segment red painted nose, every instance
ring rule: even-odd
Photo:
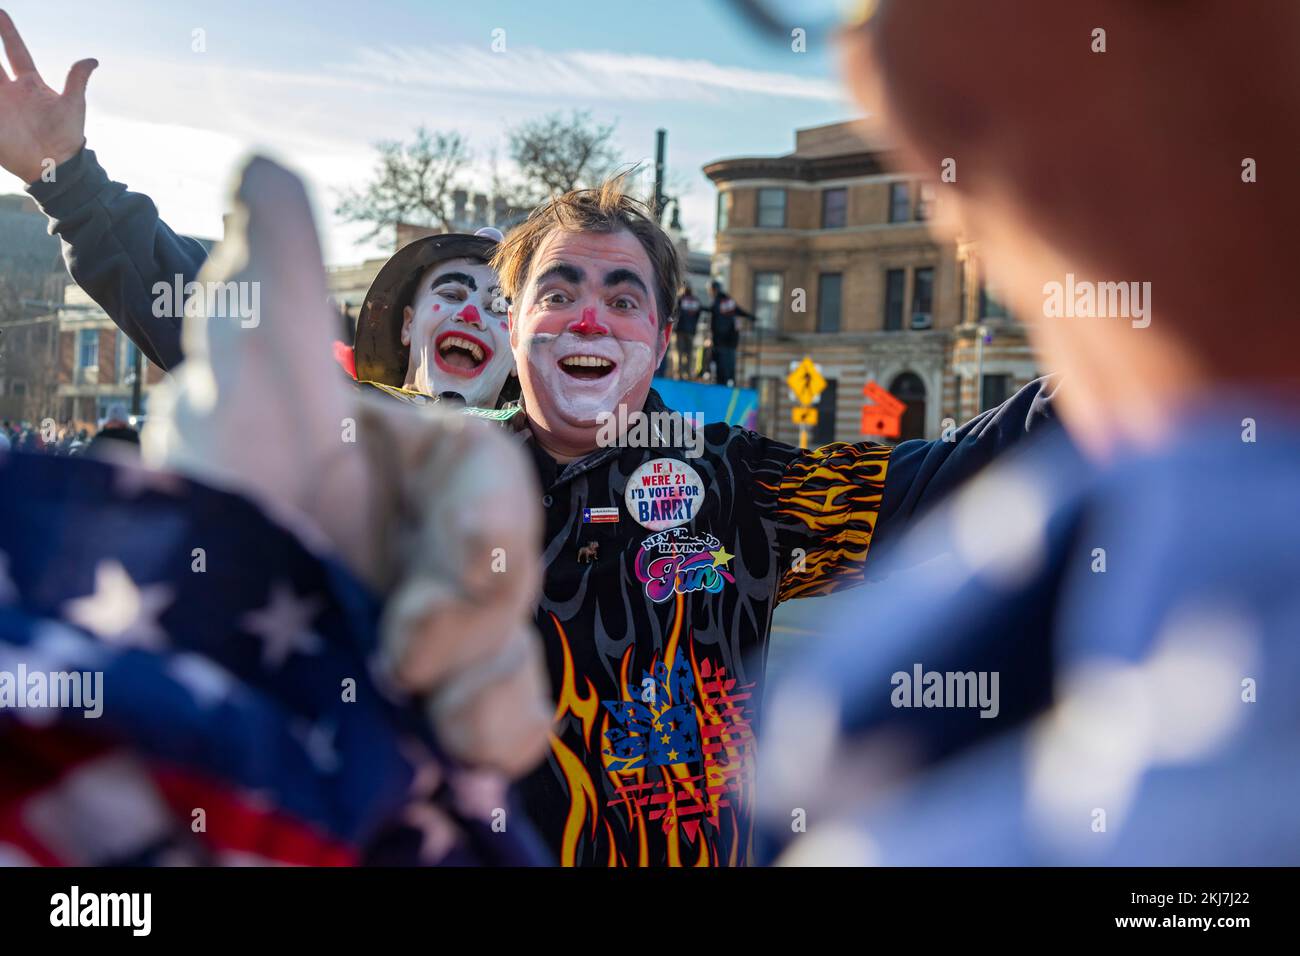
[[[584,308],[580,319],[568,327],[567,331],[581,335],[609,335],[609,330],[596,319],[596,310],[592,308]]]
[[[480,328],[484,327],[479,311],[473,304],[469,304],[457,315],[457,319],[466,323],[475,325]]]

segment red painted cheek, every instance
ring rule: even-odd
[[[440,305],[435,304],[433,307],[433,311],[435,312],[440,311]]]

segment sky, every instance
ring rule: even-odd
[[[835,77],[833,54],[814,41],[800,54],[753,31],[724,0],[472,0],[463,3],[440,0],[205,0],[57,0],[0,0],[16,22],[47,84],[61,90],[69,65],[86,56],[100,60],[88,90],[87,139],[111,177],[153,197],[165,220],[178,232],[219,238],[233,169],[251,151],[265,152],[303,175],[312,194],[328,263],[344,265],[389,252],[382,239],[361,242],[367,227],[342,223],[332,214],[342,189],[362,186],[375,165],[375,141],[409,139],[417,126],[463,132],[476,160],[466,185],[485,189],[493,150],[506,168],[506,128],[557,110],[585,110],[599,123],[616,123],[615,144],[628,162],[644,161],[651,176],[656,128],[668,129],[669,186],[681,195],[684,226],[693,248],[711,250],[715,193],[700,167],[713,160],[740,155],[779,155],[793,149],[794,129],[853,118],[855,112]],[[18,192],[19,181],[0,172],[0,192]],[[493,38],[504,39],[505,52],[493,52]]]

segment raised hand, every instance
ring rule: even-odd
[[[338,317],[327,301],[326,273],[306,191],[299,178],[266,158],[253,158],[240,174],[226,237],[198,275],[208,309],[185,314],[183,338],[186,359],[150,398],[150,420],[141,438],[144,461],[244,493],[296,528],[326,539],[345,563],[387,600],[381,627],[382,667],[392,685],[423,699],[443,747],[462,761],[517,776],[545,757],[553,713],[540,639],[531,626],[541,578],[539,490],[524,451],[503,431],[462,415],[358,393],[334,367],[330,352]],[[236,316],[230,306],[247,303],[250,311]]]
[[[99,63],[93,59],[80,60],[70,68],[62,94],[57,93],[42,80],[24,43],[8,14],[0,9],[0,34],[12,76],[0,65],[0,166],[29,183],[40,179],[43,172],[73,157],[84,146],[85,92],[89,76]]]

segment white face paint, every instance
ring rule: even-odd
[[[628,230],[594,233],[556,229],[540,243],[520,294],[512,330],[517,368],[530,426],[541,447],[558,460],[570,460],[599,448],[601,419],[624,405],[634,412],[644,407],[657,357],[667,345],[668,326],[661,321],[655,295],[656,273],[642,242]]]
[[[566,332],[560,334],[536,333],[528,340],[528,362],[535,375],[544,383],[555,411],[567,426],[588,427],[597,425],[602,415],[615,413],[619,404],[627,402],[629,394],[644,386],[656,363],[652,347],[644,342],[619,339],[607,335],[597,338]],[[561,363],[577,356],[587,356],[603,359],[614,365],[614,371],[599,378],[581,379],[562,371]]]
[[[422,274],[411,304],[404,312],[401,342],[411,348],[404,387],[434,396],[450,391],[461,395],[469,406],[493,408],[514,364],[509,338],[506,308],[495,271],[479,260],[460,258],[437,263]]]

